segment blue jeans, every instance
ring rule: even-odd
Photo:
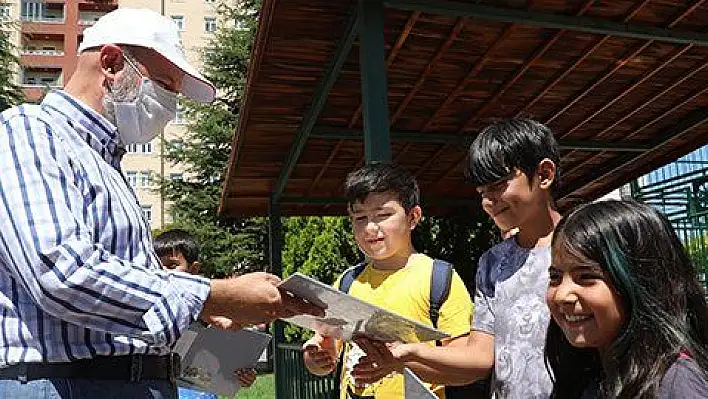
[[[177,387],[167,380],[146,380],[136,383],[124,381],[109,380],[75,379],[43,379],[30,381],[24,384],[17,380],[0,379],[0,399],[91,399],[95,398],[102,399],[124,399],[128,398],[163,399],[177,399]]]

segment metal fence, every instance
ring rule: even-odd
[[[335,373],[323,377],[319,377],[309,373],[304,365],[301,345],[281,343],[277,345],[276,368],[276,398],[301,399],[339,399],[339,383]]]
[[[673,176],[648,184],[644,184],[640,181],[636,182],[631,185],[632,196],[637,200],[652,205],[666,215],[686,249],[694,264],[704,288],[708,288],[706,284],[706,273],[708,269],[708,167],[690,171],[686,173]]]

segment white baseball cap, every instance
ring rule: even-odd
[[[180,39],[178,27],[172,20],[154,11],[147,9],[119,8],[103,16],[92,26],[86,29],[83,34],[83,40],[79,46],[78,52],[108,44],[127,45],[139,46],[152,49],[164,57],[185,73],[181,87],[181,93],[189,98],[202,103],[209,103],[214,100],[216,92],[214,85],[201,75],[187,60]]]

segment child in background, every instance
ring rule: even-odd
[[[349,174],[345,183],[345,194],[356,242],[369,261],[364,270],[356,277],[348,291],[351,295],[414,320],[432,325],[429,308],[433,259],[416,251],[411,240],[411,234],[422,216],[417,183],[411,174],[399,166],[387,164],[372,164]],[[390,367],[386,364],[369,363],[365,372],[372,380],[370,384],[357,384],[352,375],[353,368],[364,354],[357,344],[348,344],[345,352],[340,389],[342,398],[398,399],[403,397],[403,363]],[[461,278],[453,270],[448,297],[439,309],[438,328],[451,335],[451,339],[444,341],[442,345],[451,346],[464,344],[469,331],[472,308],[471,299]],[[316,335],[303,346],[305,366],[315,375],[324,375],[335,371],[342,342],[329,337]],[[443,385],[434,384],[431,388],[439,397],[444,397]],[[418,365],[404,364],[415,372],[420,372]],[[333,286],[340,287],[341,278]]]
[[[181,229],[173,229],[162,233],[155,237],[153,245],[156,253],[159,257],[164,268],[171,270],[193,274],[199,274],[199,247],[193,236],[186,231]],[[257,372],[253,369],[241,369],[234,372],[238,380],[241,387],[248,388],[255,382]],[[187,388],[179,387],[179,395],[180,399],[217,399],[216,395],[193,390]]]
[[[680,241],[666,218],[650,206],[629,201],[605,201],[582,206],[568,216],[558,225],[553,242],[553,255],[547,301],[552,317],[547,336],[546,361],[554,375],[553,398],[708,398],[708,310],[704,291],[697,278],[697,274]]]

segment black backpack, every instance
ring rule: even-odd
[[[433,267],[431,275],[429,316],[434,328],[437,328],[437,324],[441,307],[448,298],[454,269],[451,263],[434,258]],[[481,380],[474,383],[463,386],[445,386],[445,399],[478,399],[490,397],[490,388],[488,380]],[[345,271],[340,280],[339,290],[347,294],[355,279],[363,272],[367,264],[363,262]],[[440,345],[440,341],[435,344]]]

